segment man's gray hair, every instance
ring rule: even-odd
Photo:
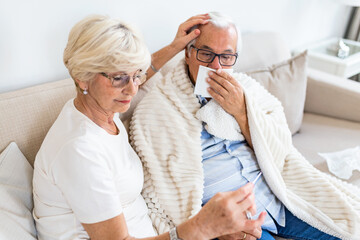
[[[217,27],[220,28],[225,28],[232,27],[236,30],[238,39],[237,40],[237,47],[236,52],[240,52],[242,47],[241,32],[240,30],[235,23],[231,18],[218,12],[210,12],[208,14],[210,18],[208,24],[212,24]],[[190,53],[190,47],[196,43],[196,37],[195,39],[189,42],[186,47],[188,51],[189,55]],[[195,25],[188,31],[190,32],[200,27],[198,26],[200,25]]]

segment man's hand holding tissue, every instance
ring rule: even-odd
[[[239,125],[242,133],[247,141],[251,148],[253,148],[249,129],[247,115],[245,96],[243,90],[241,86],[232,76],[221,69],[219,69],[215,72],[209,71],[209,78],[207,78],[207,82],[209,83],[210,87],[208,90],[210,94],[220,105],[223,109],[234,117]]]
[[[209,77],[207,80],[210,86],[208,90],[210,94],[223,108],[225,110],[230,114],[237,118],[237,116],[246,116],[246,107],[244,94],[241,86],[232,76],[221,69],[219,69],[215,72],[209,72]]]

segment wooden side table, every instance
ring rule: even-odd
[[[349,78],[355,75],[360,73],[360,42],[352,41],[353,40],[342,39],[345,44],[350,47],[349,55],[347,57],[343,58],[338,57],[336,51],[333,51],[333,46],[339,42],[340,38],[333,38],[317,43],[313,44],[309,46],[298,49],[293,52],[298,53],[306,49],[308,50],[308,66],[322,71],[342,77]]]

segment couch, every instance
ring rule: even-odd
[[[306,158],[317,168],[325,172],[329,172],[326,161],[316,153],[321,152],[333,152],[360,145],[360,83],[350,80],[341,78],[311,69],[306,69],[306,52],[298,56],[292,57],[280,34],[271,32],[258,32],[243,34],[243,50],[240,55],[237,63],[234,67],[235,71],[244,71],[255,78],[259,78],[266,87],[283,102],[285,111],[290,111],[289,116],[293,121],[288,123],[293,133],[293,143]],[[36,232],[31,213],[32,207],[32,192],[31,188],[32,168],[36,154],[48,130],[56,118],[65,102],[75,96],[74,82],[70,79],[55,81],[28,88],[0,94],[0,153],[0,239],[36,239]],[[149,89],[158,76],[155,75],[141,90],[132,103],[132,110],[141,98]],[[166,73],[183,55],[179,54],[161,69],[162,75]],[[356,171],[348,181],[360,187],[360,173]],[[131,116],[131,111],[122,115],[123,123],[127,124]],[[290,106],[296,106],[295,113]]]

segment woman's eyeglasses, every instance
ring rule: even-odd
[[[122,88],[126,86],[129,82],[132,77],[133,83],[136,86],[138,86],[142,84],[146,81],[146,74],[142,73],[142,70],[140,69],[136,71],[133,76],[131,76],[125,73],[117,74],[112,76],[107,74],[103,72],[99,73],[103,76],[107,78],[111,81],[113,87],[118,88]]]

